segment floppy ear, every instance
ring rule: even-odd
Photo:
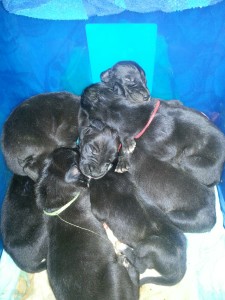
[[[99,130],[103,130],[106,125],[101,121],[97,119],[93,119],[95,120],[91,120],[90,125],[95,128]]]
[[[140,71],[141,77],[144,83],[147,84],[146,74],[145,74],[144,70],[140,68]]]
[[[94,129],[90,126],[83,126],[85,127],[81,127],[79,139],[80,138],[81,141],[86,134],[90,134],[93,130]]]
[[[81,128],[84,127],[88,127],[90,124],[89,119],[89,115],[85,110],[80,108],[79,110],[78,117],[78,131],[81,132]]]
[[[109,69],[105,71],[100,74],[101,81],[106,83],[110,81],[111,77],[111,69]]]
[[[69,169],[70,170],[66,172],[65,177],[65,182],[67,183],[71,183],[77,181],[77,177],[80,173],[77,167],[78,166],[73,165],[75,166],[73,166]]]

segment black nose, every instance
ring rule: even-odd
[[[150,97],[150,96],[149,92],[145,90],[146,91],[142,91],[142,93],[141,93],[144,101],[147,101]]]
[[[94,168],[90,165],[88,165],[89,172],[87,172],[91,175],[93,172]]]
[[[84,175],[82,173],[79,178],[79,180],[82,186],[87,187],[89,186],[90,179]]]

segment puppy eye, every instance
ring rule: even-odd
[[[133,78],[125,78],[125,84],[130,87],[135,87],[136,85],[135,79]]]
[[[99,153],[98,149],[97,149],[92,145],[87,145],[87,147],[86,147],[88,151],[95,155]]]
[[[134,81],[134,79],[129,77],[125,77],[124,80],[128,82],[130,82]]]
[[[95,155],[99,153],[99,151],[97,149],[93,148],[92,150],[92,154],[96,154]]]

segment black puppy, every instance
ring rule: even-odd
[[[78,152],[68,149],[56,149],[45,161],[45,166],[38,180],[36,189],[38,205],[43,208],[47,216],[47,229],[49,237],[48,244],[47,268],[50,284],[57,299],[75,300],[118,299],[123,300],[138,299],[138,275],[135,271],[133,281],[137,284],[135,286],[132,282],[125,267],[118,263],[117,257],[102,225],[93,215],[91,211],[90,196],[87,186],[86,178],[80,173],[77,165],[79,157]],[[69,207],[65,207],[69,202]]]
[[[50,282],[54,292],[59,285],[61,275],[67,283],[70,279],[76,285],[83,284],[79,280],[81,274],[91,279],[94,275],[91,270],[96,273],[103,272],[106,263],[118,273],[118,267],[111,265],[116,264],[115,257],[107,246],[109,241],[104,240],[105,236],[102,224],[106,223],[120,240],[133,248],[134,252],[126,251],[127,256],[140,272],[144,272],[147,268],[155,268],[162,276],[154,278],[145,278],[144,282],[151,282],[157,284],[172,285],[181,280],[186,270],[186,242],[184,236],[158,208],[152,206],[145,210],[139,197],[136,196],[135,188],[129,180],[128,174],[120,175],[118,184],[118,175],[113,172],[100,180],[91,183],[91,205],[92,211],[101,222],[97,222],[90,213],[89,191],[82,187],[85,177],[80,174],[76,165],[78,157],[77,153],[68,149],[59,149],[54,151],[44,168],[41,178],[37,183],[37,202],[48,212],[53,213],[68,203],[68,199],[75,199],[73,204],[60,214],[60,218],[50,216],[48,222],[48,229],[50,236],[49,253],[47,261]],[[85,266],[89,271],[88,275],[81,267]],[[65,275],[62,263],[66,264]],[[106,299],[99,296],[95,295],[96,299]],[[82,227],[89,230],[89,232],[82,231]],[[74,253],[69,261],[69,253]],[[94,281],[95,289],[99,283]],[[116,284],[111,277],[112,285]],[[72,185],[76,180],[76,187]],[[86,264],[82,258],[86,257]],[[81,187],[77,188],[80,181]],[[65,254],[67,261],[63,259]],[[129,287],[125,280],[125,286]],[[86,290],[90,289],[87,284]],[[78,264],[82,260],[82,265]],[[108,278],[110,282],[110,272]],[[103,248],[105,254],[102,254]]]
[[[111,68],[101,73],[101,79],[109,89],[118,96],[122,96],[126,99],[128,103],[135,104],[141,103],[150,100],[150,93],[147,87],[147,82],[144,71],[141,66],[136,63],[132,61],[120,61]],[[124,147],[121,150],[122,153],[131,153],[135,150],[136,143],[134,139],[126,137],[122,142]],[[85,110],[80,110],[79,127],[85,126],[89,126],[88,117],[88,113],[86,116]],[[178,100],[171,100],[167,101],[168,105],[173,106],[173,105],[178,106],[183,104]],[[117,166],[116,171],[121,172],[121,168],[125,167],[123,163],[119,161]],[[98,101],[98,92],[95,97],[94,95],[90,95],[91,98]],[[125,163],[128,165],[128,162]],[[101,93],[99,96],[101,97]],[[84,114],[84,116],[81,115]]]
[[[181,170],[178,170],[168,163],[160,161],[154,157],[150,156],[148,152],[143,151],[139,142],[132,156],[132,161],[129,172],[132,180],[147,205],[154,205],[160,208],[163,212],[167,214],[174,223],[177,226],[185,232],[203,232],[208,231],[214,226],[216,218],[215,213],[215,198],[213,189],[202,184],[194,178]],[[97,179],[102,178],[113,165],[112,163],[115,159],[115,151],[119,146],[119,142],[114,131],[110,133],[110,129],[106,127],[100,129],[89,125],[88,129],[82,131],[80,142],[80,150],[81,154],[80,163],[80,168],[83,173],[90,177]],[[120,177],[118,177],[117,182],[120,183]],[[113,148],[115,150],[110,152]]]
[[[122,148],[129,149],[129,145],[133,145],[134,138],[140,136],[138,140],[139,147],[139,151],[146,151],[152,156],[159,160],[167,162],[174,166],[177,170],[181,170],[191,175],[203,184],[210,186],[219,183],[225,159],[225,138],[223,133],[211,122],[203,115],[198,112],[181,105],[175,105],[171,106],[166,102],[153,99],[149,102],[133,102],[129,101],[121,94],[116,93],[104,83],[97,83],[85,89],[81,97],[81,107],[79,115],[81,127],[81,134],[84,127],[89,126],[97,120],[96,124],[106,124],[119,133]],[[129,160],[129,151],[123,151],[123,156],[120,157],[118,171],[122,172],[128,170]],[[91,169],[86,175],[94,177]],[[146,127],[150,120],[151,122],[150,127]]]
[[[92,177],[96,179],[100,178],[106,174],[113,166],[114,161],[118,158],[119,138],[117,132],[106,126],[100,126],[99,122],[93,122],[92,126],[84,127],[81,131],[79,139],[80,158],[80,162],[79,166],[82,173],[89,177]]]
[[[141,102],[150,100],[151,96],[147,86],[147,82],[145,72],[142,67],[133,61],[120,61],[114,65],[110,68],[102,72],[100,76],[102,81],[109,87],[113,89],[116,94],[121,94],[130,102]],[[169,100],[169,105],[182,105],[182,102],[178,100]]]
[[[117,174],[111,171],[105,176],[98,180],[91,180],[90,185],[90,192],[92,212],[102,222],[106,223],[118,239],[133,249],[133,253],[129,248],[123,252],[128,259],[137,269],[141,274],[148,269],[155,269],[161,276],[156,276],[146,277],[141,280],[141,284],[148,283],[152,283],[162,285],[172,285],[178,283],[184,276],[186,269],[186,240],[184,235],[169,219],[160,209],[153,205],[146,206],[129,177],[129,173],[121,174]]]
[[[117,63],[112,67],[107,70],[102,72],[100,76],[102,81],[107,84],[107,86],[111,87],[115,92],[123,93],[123,94],[129,102],[141,102],[150,100],[150,95],[149,91],[147,87],[147,83],[144,70],[136,63],[132,61],[121,61]]]
[[[77,116],[80,103],[80,98],[70,93],[64,92],[59,92],[57,93],[50,93],[37,95],[25,101],[14,110],[6,121],[3,128],[2,145],[2,149],[8,168],[14,173],[22,176],[26,175],[35,180],[36,180],[40,171],[44,158],[55,149],[61,147],[74,147],[78,136],[78,123]]]
[[[23,270],[30,273],[42,271],[42,270],[46,269],[47,243],[47,233],[43,213],[44,212],[37,207],[35,199],[34,182],[29,177],[25,176],[13,175],[5,198],[3,203],[1,215],[1,231],[3,243],[3,246],[6,251],[13,259],[18,266]]]

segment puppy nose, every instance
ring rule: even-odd
[[[80,180],[80,181],[85,187],[89,187],[90,180],[91,179],[85,176],[82,176]]]
[[[80,174],[80,180],[84,182],[89,182],[89,178],[83,174]]]
[[[144,102],[145,101],[149,100],[150,96],[149,92],[147,91],[143,91],[142,95],[143,97]]]
[[[89,173],[92,174],[94,168],[90,165],[88,165]]]

